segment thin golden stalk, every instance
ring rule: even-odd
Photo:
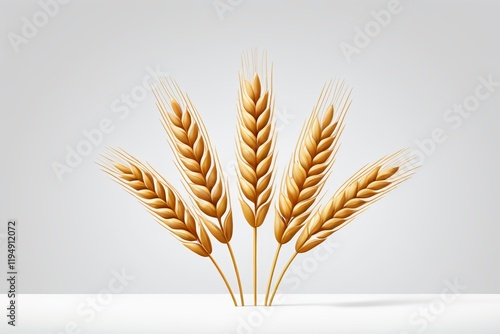
[[[257,227],[254,227],[253,230],[253,281],[254,287],[253,285],[254,293],[254,305],[257,305],[257,292],[256,294],[257,288],[257,238]]]
[[[281,243],[278,243],[277,249],[276,249],[271,268],[269,276],[268,283],[266,290],[265,301],[265,306],[268,306],[269,304],[268,300],[272,282],[273,277],[275,270],[282,245]]]
[[[223,272],[220,267],[212,256],[210,255],[209,257],[218,271],[224,282],[228,290],[229,291],[234,304],[234,306],[238,306],[235,298],[231,288]]]
[[[294,260],[298,254],[296,251],[290,258],[284,267],[279,276],[277,282],[271,295],[267,306],[271,306],[278,288],[286,272],[291,264]]]

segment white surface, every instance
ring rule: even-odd
[[[100,299],[95,295],[19,295],[19,323],[16,329],[7,328],[7,333],[182,333],[358,333],[389,333],[402,334],[415,333],[464,334],[479,333],[483,334],[500,333],[500,295],[458,295],[454,301],[443,303],[444,309],[439,308],[442,295],[282,295],[274,307],[233,307],[229,295],[113,295],[91,321],[87,301],[91,298]],[[418,316],[411,321],[412,314],[428,309],[432,320],[424,321],[422,316]],[[75,330],[64,330],[72,321],[79,327]],[[2,320],[1,332],[5,333],[6,323]],[[246,296],[248,302],[251,296]]]

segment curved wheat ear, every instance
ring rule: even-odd
[[[131,155],[121,151],[113,150],[111,156],[105,157],[107,164],[101,164],[102,169],[112,177],[115,181],[121,185],[131,194],[138,199],[141,204],[150,212],[158,223],[164,227],[178,240],[187,248],[199,255],[205,257],[209,257],[217,269],[227,287],[236,306],[236,300],[227,280],[212,256],[212,246],[209,237],[202,224],[198,223],[195,218],[174,188],[151,167],[147,167]],[[117,159],[123,161],[118,163]]]
[[[200,215],[207,228],[220,243],[227,243],[231,240],[233,231],[233,220],[229,197],[218,158],[214,151],[203,123],[197,111],[186,94],[182,94],[178,86],[175,82],[164,77],[159,77],[159,85],[153,87],[156,103],[162,117],[163,124],[169,138],[169,142],[176,157],[177,166],[183,177],[192,198],[203,215]],[[217,224],[213,223],[212,219],[216,220]]]
[[[387,156],[374,163],[363,168],[346,182],[327,203],[324,207],[315,214],[307,223],[296,242],[295,248],[298,253],[303,253],[308,251],[320,244],[329,236],[346,225],[367,208],[401,183],[409,178],[413,174],[413,170],[405,167],[414,159],[405,155],[405,151],[400,151],[392,155]]]
[[[192,198],[201,212],[199,215],[205,225],[218,241],[227,245],[235,272],[240,293],[241,304],[244,305],[243,292],[238,268],[230,242],[233,231],[233,220],[230,200],[219,160],[210,142],[209,137],[200,116],[187,95],[182,94],[178,86],[175,82],[164,77],[159,78],[160,85],[153,88],[157,106],[160,111],[164,127],[169,137],[169,142],[176,157],[177,166],[183,177]],[[212,219],[216,219],[217,223],[213,223]]]
[[[212,251],[212,246],[208,235],[203,227],[195,221],[193,216],[174,189],[168,182],[164,180],[151,168],[146,167],[135,158],[124,152],[114,151],[115,155],[121,160],[125,161],[126,165],[109,159],[111,165],[102,167],[111,177],[125,188],[130,193],[139,200],[158,222],[164,227],[186,247],[201,256],[208,257]]]
[[[324,89],[308,121],[305,125],[297,144],[292,158],[288,166],[288,171],[284,176],[275,218],[275,236],[279,244],[284,244],[290,241],[293,237],[302,227],[305,221],[311,213],[310,209],[316,200],[329,176],[339,144],[339,140],[343,127],[343,121],[346,113],[351,103],[350,91],[343,82],[331,81]]]
[[[272,87],[272,68],[270,77],[267,73],[267,64],[264,53],[260,59],[257,50],[252,53],[243,57],[244,67],[240,75],[240,83],[238,104],[237,157],[239,181],[240,201],[243,213],[246,220],[253,229],[253,270],[254,292],[254,306],[257,302],[257,228],[262,225],[268,212],[272,198],[274,175],[275,151],[275,144],[274,107]]]
[[[324,87],[309,119],[305,124],[286,172],[283,177],[282,186],[275,215],[274,227],[275,237],[278,243],[272,264],[268,281],[265,300],[267,302],[276,265],[282,245],[290,241],[303,226],[305,221],[311,213],[311,208],[315,202],[328,178],[338,149],[340,136],[343,129],[343,122],[347,111],[351,103],[350,90],[343,82],[336,80],[330,82]]]
[[[405,149],[385,157],[374,163],[363,168],[350,178],[334,195],[321,210],[309,218],[298,238],[295,247],[296,252],[289,260],[282,271],[269,301],[270,306],[284,274],[297,255],[308,251],[325,241],[327,237],[345,226],[372,204],[381,198],[398,185],[412,176],[415,168],[412,164],[414,157],[407,155]]]

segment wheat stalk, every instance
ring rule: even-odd
[[[257,228],[262,225],[269,210],[273,190],[272,185],[274,180],[275,144],[274,107],[272,85],[272,68],[270,77],[267,73],[267,64],[264,53],[260,59],[257,50],[243,58],[244,65],[240,78],[240,83],[238,105],[237,157],[240,195],[240,202],[245,219],[253,229],[253,272],[254,294],[254,305],[257,305]]]
[[[227,190],[219,160],[215,153],[204,125],[197,111],[188,97],[182,93],[175,82],[164,77],[159,77],[159,84],[152,87],[156,99],[156,103],[162,117],[163,125],[169,137],[169,142],[176,157],[177,166],[183,177],[192,198],[200,211],[199,215],[205,225],[216,239],[220,242],[226,244],[232,261],[239,289],[241,304],[244,305],[244,299],[239,271],[230,242],[233,231],[233,219],[229,194]]]
[[[278,244],[271,267],[265,298],[266,306],[275,269],[282,245],[289,242],[303,226],[305,220],[309,217],[312,207],[320,193],[330,173],[338,147],[339,140],[343,127],[343,120],[351,102],[350,97],[350,91],[343,82],[336,80],[325,86],[315,106],[309,119],[305,124],[283,179],[277,208],[275,213],[274,232]]]
[[[295,252],[286,264],[279,277],[268,304],[271,305],[279,285],[287,269],[298,254],[307,252],[323,242],[328,237],[346,225],[375,202],[381,198],[398,185],[413,175],[414,167],[410,166],[413,159],[404,150],[385,157],[370,165],[364,167],[343,184],[322,209],[309,218],[298,238],[295,247]]]
[[[227,280],[218,264],[212,256],[212,246],[208,235],[203,226],[195,218],[174,188],[153,169],[144,165],[134,157],[122,151],[113,150],[109,157],[105,157],[106,163],[100,164],[103,170],[111,176],[115,181],[121,185],[138,200],[153,216],[158,223],[164,227],[178,240],[186,247],[195,253],[201,256],[210,258],[221,276],[231,296],[236,307],[237,305],[234,295]],[[120,159],[124,163],[118,162]]]

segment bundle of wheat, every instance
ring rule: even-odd
[[[332,80],[325,86],[308,120],[305,124],[283,179],[275,209],[274,230],[277,246],[270,272],[264,301],[265,305],[271,305],[284,274],[298,254],[308,252],[346,225],[375,202],[414,174],[413,157],[404,150],[396,152],[362,168],[343,184],[329,201],[321,207],[317,201],[332,170],[344,124],[345,117],[351,103],[351,91],[341,80]],[[230,243],[233,232],[233,218],[228,186],[217,155],[210,141],[202,119],[190,100],[172,79],[160,77],[158,83],[152,87],[175,160],[194,205],[191,211],[173,187],[152,168],[143,164],[123,151],[111,150],[100,165],[109,175],[142,203],[158,222],[191,251],[212,261],[223,280],[236,307],[237,303],[228,280],[212,255],[212,243],[206,229],[221,243],[226,245],[233,265],[240,294],[240,303],[244,305],[243,291],[237,263]],[[253,281],[254,305],[257,305],[257,229],[264,223],[273,199],[276,155],[276,134],[274,120],[274,97],[272,85],[272,71],[268,68],[266,55],[255,51],[244,55],[238,99],[237,165],[239,200],[245,219],[253,230]],[[294,253],[283,268],[271,292],[274,272],[282,246],[297,236]]]

